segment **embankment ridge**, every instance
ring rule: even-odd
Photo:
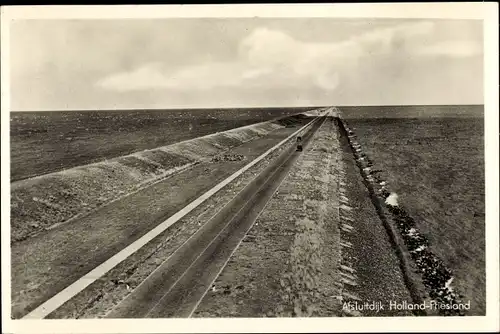
[[[265,122],[254,124],[185,141],[112,159],[73,168],[11,183],[11,243],[23,240],[40,232],[70,221],[142,188],[188,168],[193,165],[210,159],[232,148],[264,136],[278,129],[297,123],[308,115],[298,114]]]

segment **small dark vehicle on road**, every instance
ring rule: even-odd
[[[303,149],[302,144],[302,140],[301,136],[298,136],[297,139],[297,146],[296,151],[302,151]]]

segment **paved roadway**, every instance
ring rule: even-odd
[[[199,303],[227,262],[237,247],[288,173],[290,169],[301,153],[292,146],[283,153],[213,217],[196,233],[189,239],[170,257],[161,265],[125,299],[106,316],[109,318],[179,318],[191,316]],[[305,151],[312,137],[326,117],[320,117],[303,137],[303,146]]]

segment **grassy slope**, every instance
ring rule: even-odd
[[[94,211],[103,205],[160,180],[203,160],[224,152],[229,149],[240,145],[251,140],[268,135],[277,129],[286,126],[273,123],[260,123],[244,129],[237,129],[233,131],[217,133],[209,137],[198,138],[194,140],[175,144],[145,152],[139,152],[129,156],[121,157],[89,165],[72,168],[67,170],[40,176],[36,178],[13,182],[11,190],[11,233],[12,241],[19,241],[52,226],[72,219],[76,216]],[[284,123],[295,126],[303,125],[310,120],[306,117],[291,116]]]
[[[485,281],[484,182],[483,119],[402,119],[398,120],[382,119],[353,119],[349,120],[366,152],[375,162],[376,166],[384,171],[383,178],[388,180],[390,189],[400,195],[400,201],[417,223],[422,232],[427,235],[436,254],[442,258],[455,274],[456,278],[454,283],[465,297],[465,301],[471,299],[472,314],[480,314],[485,312]]]

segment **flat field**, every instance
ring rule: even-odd
[[[15,181],[124,155],[143,150],[150,149],[209,134],[297,113],[315,108],[310,106],[300,108],[263,108],[241,109],[200,109],[178,110],[127,110],[105,111],[64,111],[30,112],[11,112],[10,119],[11,161],[11,181]]]
[[[370,159],[374,161],[374,168],[381,170],[381,177],[388,181],[389,190],[399,194],[399,203],[415,220],[420,230],[429,238],[432,250],[440,257],[453,272],[455,278],[453,284],[464,297],[465,302],[471,300],[471,314],[480,315],[485,313],[485,211],[484,136],[484,119],[480,117],[450,118],[355,118],[351,115],[346,121],[352,126],[364,150]]]

